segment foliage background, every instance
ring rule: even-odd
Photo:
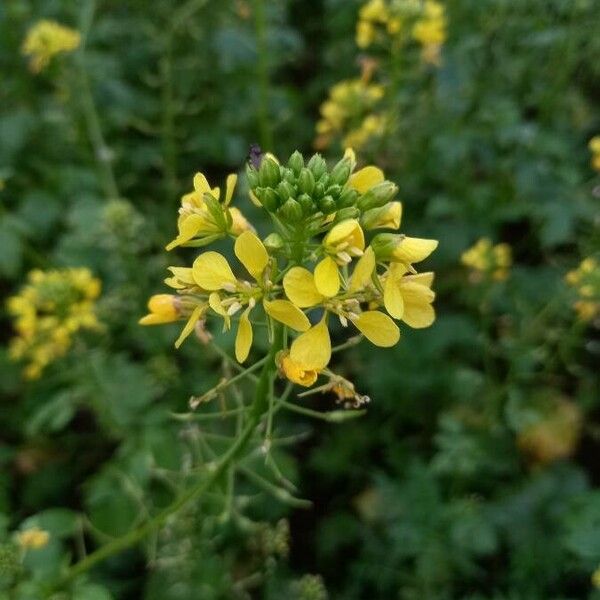
[[[388,108],[397,118],[385,137],[366,146],[360,157],[384,166],[388,178],[399,183],[407,234],[441,240],[430,266],[436,271],[438,321],[427,331],[403,330],[403,342],[391,350],[355,347],[335,366],[373,399],[366,417],[337,426],[287,415],[277,423],[279,432],[296,442],[277,450],[281,466],[313,506],[305,510],[279,502],[242,479],[236,499],[249,520],[220,520],[218,500],[187,511],[151,542],[149,568],[141,548],[115,556],[56,598],[300,598],[563,599],[600,597],[590,578],[600,564],[599,364],[600,340],[597,324],[578,322],[563,275],[599,250],[598,175],[590,168],[587,141],[600,131],[599,5],[592,0],[454,0],[446,4],[449,31],[440,68],[421,66],[417,56],[379,57]],[[0,283],[4,297],[18,291],[30,269],[87,265],[104,283],[98,311],[104,331],[86,335],[37,382],[25,382],[3,346],[0,350],[0,532],[3,536],[0,578],[7,598],[38,598],[69,556],[124,532],[144,513],[164,504],[173,484],[185,481],[185,464],[204,441],[205,428],[173,420],[171,411],[186,411],[188,397],[218,382],[222,362],[215,350],[190,342],[173,352],[177,327],[142,329],[136,324],[148,296],[158,291],[169,259],[162,247],[174,236],[177,201],[199,169],[213,181],[242,168],[250,144],[259,141],[282,157],[297,148],[310,153],[320,104],[336,81],[359,76],[359,53],[353,40],[359,2],[343,0],[255,2],[239,0],[168,2],[117,1],[11,0],[0,5],[0,201]],[[58,61],[39,77],[29,72],[19,49],[28,27],[47,16],[87,33],[85,55]],[[459,255],[482,236],[511,244],[515,263],[507,282],[473,286]],[[11,533],[35,522],[51,532],[50,544],[23,557],[14,555]],[[106,148],[89,142],[85,85],[94,96]],[[552,452],[573,426],[560,410],[566,402],[582,423],[558,461]],[[256,16],[262,5],[266,12],[266,55],[257,44]],[[114,199],[104,166],[109,161],[120,197]],[[10,320],[2,307],[2,343],[11,337]],[[335,408],[325,395],[306,404],[315,409]],[[539,424],[538,434],[525,452],[524,435]],[[267,103],[260,83],[267,58]],[[78,59],[85,64],[88,82],[74,66]],[[325,154],[335,158],[341,148],[333,146]],[[397,67],[399,80],[385,79]]]

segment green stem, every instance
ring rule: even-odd
[[[260,145],[266,150],[273,150],[273,143],[271,127],[269,117],[269,73],[267,39],[267,23],[265,5],[264,0],[254,0],[254,22],[256,38],[258,59],[257,62],[257,73],[259,97],[259,101],[257,114],[258,118]]]
[[[111,152],[105,141],[102,131],[99,117],[86,68],[85,51],[88,33],[92,23],[95,6],[95,2],[90,2],[85,5],[80,18],[80,29],[82,33],[82,42],[76,60],[77,68],[78,88],[74,95],[80,98],[81,107],[89,139],[98,165],[100,181],[107,199],[114,199],[120,196],[115,176],[111,164],[112,159]]]
[[[276,371],[275,357],[281,348],[283,338],[281,325],[276,325],[274,341],[268,354],[258,381],[254,402],[250,409],[247,422],[239,435],[229,448],[221,457],[208,476],[184,492],[168,506],[147,522],[132,530],[123,536],[106,544],[71,567],[59,582],[62,584],[66,583],[106,559],[134,545],[143,539],[149,534],[165,524],[169,517],[177,512],[193,500],[196,500],[216,484],[245,449],[253,435],[269,405],[268,397],[271,378]]]

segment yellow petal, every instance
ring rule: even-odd
[[[292,344],[290,350],[290,357],[302,370],[321,370],[327,366],[331,357],[331,345],[329,333],[324,318],[321,322],[296,338]]]
[[[415,282],[414,281],[403,281],[399,287],[403,297],[405,310],[401,318],[405,322],[410,326],[414,328],[424,328],[429,326],[435,321],[435,312],[432,303],[435,297],[434,292],[428,287]]]
[[[404,312],[404,302],[400,287],[394,277],[389,273],[384,286],[384,305],[388,313],[393,317],[397,319],[401,319]]]
[[[364,238],[364,234],[358,221],[354,219],[347,219],[335,225],[324,238],[323,245],[327,247],[334,247],[343,242],[347,242],[351,247],[355,247],[363,251],[365,246]]]
[[[168,251],[189,241],[201,230],[206,220],[200,214],[192,214],[180,220],[178,225],[179,231],[179,235],[171,242],[166,246],[166,250]]]
[[[281,360],[280,366],[283,373],[289,380],[305,387],[308,387],[314,384],[318,376],[318,370],[306,370],[301,367],[290,358],[289,354],[284,354]]]
[[[180,336],[178,338],[175,342],[175,347],[179,348],[183,342],[191,333],[194,329],[195,325],[199,319],[204,309],[204,306],[197,306],[193,311],[189,319],[181,332]]]
[[[407,276],[406,280],[414,282],[429,288],[432,286],[434,278],[434,272],[426,272]]]
[[[272,301],[265,300],[263,304],[266,313],[274,319],[297,331],[306,332],[310,327],[310,322],[304,313],[296,306],[288,300],[277,299]]]
[[[313,275],[310,271],[302,267],[294,267],[288,271],[284,277],[283,282],[284,289],[287,296],[294,304],[300,308],[306,308],[314,306],[320,303],[324,298],[319,292],[316,287]]]
[[[237,181],[237,174],[231,174],[227,176],[226,183],[225,206],[228,206],[231,201]]]
[[[194,190],[201,195],[205,193],[211,193],[211,188],[206,178],[203,173],[199,172],[194,176],[193,180]]]
[[[268,263],[268,254],[260,239],[252,231],[245,231],[235,240],[234,250],[237,257],[254,279],[259,280]]]
[[[239,235],[245,231],[249,230],[254,231],[253,227],[237,207],[232,207],[228,209],[232,220],[231,230],[230,230],[233,235]]]
[[[176,267],[172,266],[167,268],[173,275],[178,280],[182,283],[189,285],[194,285],[195,283],[193,279],[193,273],[191,268],[183,267]]]
[[[384,181],[385,177],[382,170],[374,166],[367,166],[353,174],[349,179],[349,183],[351,187],[360,193],[364,193],[374,186]]]
[[[225,309],[222,305],[220,295],[216,292],[212,292],[209,296],[209,305],[215,313],[223,317],[224,321],[224,331],[230,329],[230,317]]]
[[[393,253],[395,259],[408,264],[419,262],[425,259],[437,248],[438,244],[437,240],[406,237],[398,244]]]
[[[338,293],[340,286],[340,280],[338,267],[336,263],[331,257],[327,256],[316,266],[314,274],[314,282],[319,293],[327,297],[333,297]]]
[[[253,340],[253,329],[248,316],[251,309],[247,308],[240,317],[235,343],[235,355],[238,362],[242,363],[247,359]]]
[[[193,278],[196,284],[206,290],[213,291],[236,285],[236,279],[225,257],[218,253],[213,251],[209,251],[198,256],[193,263]]]
[[[365,337],[375,345],[382,347],[390,347],[394,345],[399,341],[400,335],[399,329],[390,317],[383,313],[378,311],[367,311],[362,313],[356,319],[352,319],[354,324]]]
[[[371,277],[376,265],[375,255],[370,245],[365,251],[363,255],[358,261],[351,276],[349,285],[350,291],[356,291],[366,288],[371,282]]]

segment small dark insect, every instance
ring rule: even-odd
[[[247,159],[250,164],[256,169],[259,170],[264,154],[259,145],[253,142],[250,147]]]

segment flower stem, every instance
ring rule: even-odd
[[[254,22],[256,38],[258,59],[257,60],[257,70],[258,88],[259,94],[257,115],[258,119],[260,143],[264,150],[273,150],[272,146],[273,142],[269,116],[269,72],[267,38],[267,21],[264,0],[254,0]]]
[[[275,328],[274,341],[264,363],[257,385],[255,397],[249,412],[249,417],[239,435],[224,454],[220,457],[208,476],[184,492],[169,505],[148,521],[124,535],[102,546],[97,550],[82,560],[70,567],[59,583],[64,584],[110,557],[136,544],[165,523],[171,515],[176,513],[192,500],[196,500],[214,486],[222,477],[245,449],[262,419],[269,405],[270,382],[276,371],[275,357],[281,348],[283,337],[283,328],[278,324]]]

